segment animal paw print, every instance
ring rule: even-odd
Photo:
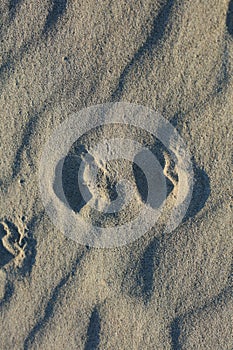
[[[24,224],[22,220],[18,220],[17,226],[12,222],[8,220],[0,221],[0,253],[1,257],[0,268],[9,264],[13,261],[16,267],[21,267],[25,258],[25,249],[27,245],[27,228],[25,224]]]

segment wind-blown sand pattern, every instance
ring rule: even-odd
[[[1,163],[0,184],[1,193],[0,234],[0,349],[47,349],[121,349],[202,349],[231,350],[233,342],[232,319],[232,163],[233,57],[233,1],[225,0],[179,0],[111,1],[49,0],[1,0],[0,7],[0,57],[0,113]],[[159,111],[178,130],[191,154],[194,170],[194,191],[188,211],[179,227],[169,234],[162,233],[167,215],[153,228],[139,239],[125,246],[111,249],[99,249],[82,246],[64,236],[50,221],[42,205],[38,183],[38,173],[43,146],[56,127],[73,113],[92,105],[120,101],[137,103]],[[178,179],[168,153],[158,149],[167,179],[169,192],[166,211],[173,205]],[[100,184],[104,193],[110,196],[104,175]],[[136,213],[137,208],[130,208],[123,218],[127,219]],[[143,201],[143,184],[136,184],[141,191],[138,198]],[[135,130],[134,136],[140,141],[140,132]]]

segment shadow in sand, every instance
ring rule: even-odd
[[[140,260],[139,268],[137,276],[137,284],[139,287],[141,296],[142,296],[146,303],[147,302],[149,301],[153,293],[154,289],[154,275],[159,265],[160,261],[160,256],[161,250],[160,243],[161,243],[159,239],[155,238],[146,248]]]
[[[99,349],[100,337],[100,320],[99,313],[97,309],[98,308],[94,308],[91,315],[88,329],[87,334],[87,340],[85,345],[84,350],[92,350]]]
[[[58,163],[55,172],[55,179],[53,189],[58,198],[62,201],[67,205],[67,203],[74,212],[79,212],[86,203],[82,196],[79,188],[78,179],[78,174],[83,157],[87,154],[85,147],[81,145],[81,146],[77,148],[76,154],[69,154]],[[65,195],[65,200],[63,199]],[[90,196],[91,199],[91,193]]]
[[[10,16],[11,20],[14,19],[14,18],[16,14],[17,8],[22,2],[22,0],[10,0],[9,2],[9,6]]]
[[[191,320],[195,325],[195,317],[197,320],[199,315],[204,312],[212,312],[217,310],[215,309],[225,306],[232,298],[232,290],[231,285],[227,284],[220,292],[220,293],[206,300],[202,306],[196,307],[198,308],[193,307],[182,314],[181,314],[173,319],[170,325],[170,331],[172,350],[180,350],[184,348],[181,336],[182,331],[185,335],[184,321]],[[231,277],[229,275],[229,281],[231,281]]]
[[[8,303],[12,297],[14,293],[14,287],[12,282],[10,281],[9,281],[6,283],[4,296],[0,301],[0,309],[6,306],[7,306]]]
[[[176,317],[172,322],[170,328],[170,333],[172,345],[172,350],[181,350],[181,347],[179,342],[180,332],[180,318]]]
[[[1,256],[0,263],[0,268],[2,268],[10,262],[14,257],[4,246],[2,240],[6,233],[2,224],[0,224],[0,258]]]
[[[58,21],[60,17],[62,17],[66,10],[67,4],[67,0],[53,0],[53,4],[52,8],[49,13],[47,17],[43,32],[46,33],[54,27]]]
[[[229,6],[226,19],[226,23],[227,29],[230,35],[233,37],[233,0],[232,0],[229,2]]]
[[[140,46],[133,56],[129,63],[126,65],[119,78],[117,87],[111,96],[111,101],[119,101],[123,91],[126,80],[130,72],[135,65],[143,58],[146,53],[152,53],[153,49],[157,46],[159,42],[163,37],[167,27],[168,21],[175,3],[175,0],[167,0],[165,4],[161,8],[157,16],[155,17],[152,29],[144,43]]]
[[[73,278],[81,261],[85,255],[85,251],[83,251],[74,261],[71,269],[58,283],[52,291],[50,297],[44,310],[42,314],[41,318],[39,318],[34,326],[30,331],[24,342],[24,350],[26,350],[32,347],[33,342],[34,342],[37,335],[43,330],[54,315],[54,310],[58,300],[60,296],[61,291],[66,287],[67,289],[67,284],[69,280]]]
[[[211,192],[209,178],[206,172],[202,169],[198,167],[194,160],[191,162],[193,163],[194,179],[194,183],[192,196],[190,204],[186,213],[182,221],[183,222],[197,215],[198,212],[204,207],[207,200]]]
[[[130,260],[128,267],[125,272],[121,287],[123,292],[128,294],[133,297],[141,299],[146,304],[150,301],[156,287],[156,277],[159,273],[160,264],[163,253],[163,243],[161,237],[157,237],[152,239],[148,245],[144,248],[137,260],[134,259]]]
[[[86,203],[81,194],[78,182],[78,175],[81,163],[87,152],[86,148],[81,144],[76,150],[75,154],[69,154],[65,157],[62,170],[62,187],[67,201],[72,210],[76,213],[78,213]],[[91,199],[91,195],[89,192],[89,196]]]

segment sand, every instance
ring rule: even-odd
[[[1,55],[0,64],[1,87],[0,104],[0,137],[1,141],[0,206],[0,346],[0,350],[21,349],[115,349],[202,349],[231,350],[233,342],[232,329],[232,143],[233,78],[233,2],[228,0],[107,1],[51,0],[2,0],[0,6]],[[162,166],[170,185],[166,209],[157,225],[126,245],[109,248],[91,247],[71,239],[52,223],[42,201],[38,179],[43,148],[56,128],[73,114],[87,107],[112,102],[125,102],[142,105],[159,112],[179,132],[191,155],[194,174],[194,186],[190,206],[178,227],[171,232],[163,231],[170,209],[173,205],[179,180],[168,154],[161,148],[154,147],[155,152],[162,160]],[[125,160],[122,166],[116,163],[101,172],[98,194],[110,203],[112,193],[106,181],[114,182],[118,178],[111,175],[122,173],[133,183],[135,191],[139,189],[132,205],[127,208],[118,220],[129,221],[139,212],[145,189],[143,183],[136,186],[134,176]],[[143,141],[149,147],[155,146],[153,137],[129,126],[128,131],[116,126],[112,133],[126,137],[132,135],[137,142]],[[84,205],[77,209],[89,222],[112,226],[114,219],[110,215],[106,221]],[[80,144],[88,148],[101,139],[101,132],[92,131],[81,139]],[[77,197],[68,189],[67,195],[77,201]],[[92,178],[87,172],[83,176],[86,183]],[[104,206],[101,201],[98,208],[103,210]]]

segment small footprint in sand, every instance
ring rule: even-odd
[[[0,249],[1,257],[1,263],[0,268],[7,266],[13,261],[16,267],[21,267],[25,258],[25,249],[27,245],[27,228],[22,220],[18,220],[17,226],[9,220],[4,220],[0,222],[0,233],[1,245]]]

